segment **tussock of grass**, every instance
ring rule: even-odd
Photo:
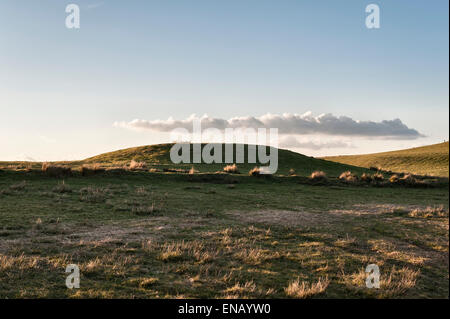
[[[239,174],[239,172],[238,168],[236,164],[231,164],[233,165],[229,165],[225,166],[223,170],[228,173]]]
[[[344,171],[339,177],[340,180],[345,182],[348,183],[354,183],[358,182],[358,177],[354,174],[353,174],[349,171]]]
[[[259,176],[261,175],[261,171],[259,167],[255,167],[249,171],[249,176]]]
[[[166,262],[171,261],[177,260],[183,257],[183,250],[187,249],[188,248],[183,240],[182,242],[178,242],[170,243],[165,244],[160,255],[159,254],[159,259]]]
[[[143,161],[139,162],[132,160],[129,165],[128,167],[130,170],[145,169],[147,166],[148,165],[144,162]]]
[[[393,174],[389,179],[390,182],[393,183],[397,183],[399,180],[399,176],[397,174]]]
[[[315,283],[309,283],[302,281],[300,281],[299,277],[296,281],[291,282],[285,290],[286,295],[291,297],[303,299],[308,298],[324,293],[328,286],[330,282],[327,278],[321,278]]]
[[[158,278],[152,277],[148,277],[150,278],[142,278],[139,283],[139,286],[143,288],[147,288],[152,287],[157,281],[158,283]]]
[[[372,177],[370,174],[364,173],[361,176],[361,181],[365,182],[366,183],[371,183],[373,178]]]
[[[374,173],[372,177],[373,181],[377,182],[381,182],[384,181],[384,175],[380,172],[376,172],[378,173]]]
[[[328,179],[325,172],[321,171],[315,171],[310,175],[309,179],[314,182],[327,182],[328,180]]]

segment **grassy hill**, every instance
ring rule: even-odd
[[[340,163],[364,167],[379,167],[385,170],[389,170],[397,172],[406,172],[424,175],[442,176],[449,177],[449,142],[442,143],[426,146],[397,151],[360,155],[339,156],[325,157],[323,159]]]
[[[146,162],[147,166],[158,168],[180,168],[189,169],[192,167],[201,172],[210,172],[221,171],[226,164],[207,164],[203,163],[185,164],[173,164],[170,158],[170,150],[173,144],[160,144],[130,148],[102,154],[85,160],[80,162],[80,164],[99,163],[105,165],[123,165],[128,163],[132,160]],[[290,169],[294,169],[296,174],[305,176],[310,175],[313,171],[320,170],[325,172],[330,176],[338,176],[344,171],[349,170],[355,173],[360,174],[368,170],[350,165],[342,164],[306,156],[301,154],[286,150],[278,149],[278,154],[279,162],[277,174],[288,174]],[[237,164],[241,173],[246,173],[256,165],[267,165],[265,164],[256,163],[254,164]],[[247,162],[248,146],[245,144],[245,162]],[[222,144],[222,154],[224,154],[224,144]],[[235,153],[236,145],[234,145],[234,155]],[[191,159],[192,157],[192,146],[191,148]]]

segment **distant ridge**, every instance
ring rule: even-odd
[[[390,170],[396,172],[406,172],[415,174],[449,177],[449,141],[442,143],[402,150],[362,155],[334,156],[323,157],[323,159],[344,164],[352,165],[369,168],[370,167],[378,167],[384,170]]]

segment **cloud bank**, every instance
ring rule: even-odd
[[[331,140],[325,141],[310,139],[303,139],[299,140],[293,136],[285,136],[279,139],[279,146],[285,148],[297,148],[313,150],[318,150],[336,148],[351,148],[355,147],[350,143],[339,140]]]
[[[151,121],[138,119],[128,122],[115,122],[114,126],[132,129],[138,129],[151,130],[161,132],[169,132],[177,128],[184,128],[191,132],[193,127],[193,121],[197,119],[201,120],[202,129],[215,128],[222,130],[226,128],[278,128],[279,134],[305,135],[312,134],[318,134],[340,136],[347,136],[377,138],[394,139],[416,139],[424,136],[416,130],[408,127],[399,119],[389,120],[384,120],[380,122],[366,121],[358,121],[346,116],[335,116],[329,113],[313,117],[311,111],[301,115],[285,113],[280,115],[274,114],[266,114],[259,117],[247,116],[249,117],[237,117],[229,119],[223,119],[210,117],[206,115],[199,117],[193,115],[183,120],[176,120],[171,117],[166,120],[155,120]]]

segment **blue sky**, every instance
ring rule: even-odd
[[[30,158],[41,160],[78,159],[114,149],[169,141],[167,132],[151,130],[132,130],[112,124],[137,119],[151,121],[173,117],[180,120],[188,118],[193,113],[223,119],[246,116],[260,117],[266,114],[302,114],[310,110],[315,117],[325,113],[349,117],[355,120],[379,122],[398,118],[408,127],[426,136],[412,139],[341,136],[318,133],[296,137],[305,145],[311,142],[319,147],[289,147],[310,155],[347,154],[381,151],[449,140],[448,1],[401,0],[393,1],[331,0],[327,1],[299,0],[266,1],[262,0],[188,1],[49,0],[33,1],[2,0],[0,7],[0,160],[14,160]],[[77,30],[65,28],[65,6],[70,3],[79,4],[81,11],[81,28]],[[381,29],[367,29],[365,25],[365,8],[370,2],[380,5]]]

